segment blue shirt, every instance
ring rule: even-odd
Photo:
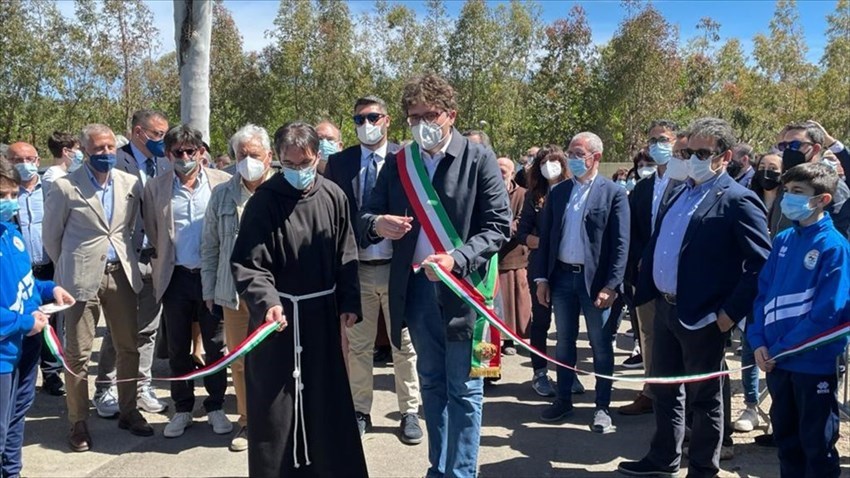
[[[114,196],[113,179],[110,173],[105,185],[101,185],[92,172],[90,168],[86,165],[85,170],[94,187],[96,192],[96,196],[100,201],[106,215],[108,225],[111,226],[114,207]],[[107,263],[114,263],[119,261],[115,248],[110,239],[107,254]]]
[[[42,240],[42,225],[44,213],[44,193],[42,180],[38,180],[37,184],[31,192],[23,187],[19,188],[18,200],[19,206],[18,217],[22,234],[24,239],[24,243],[32,265],[44,265],[51,261],[44,250]]]
[[[200,253],[205,213],[211,196],[211,190],[206,176],[202,169],[196,180],[195,188],[191,190],[182,184],[175,172],[173,181],[172,208],[172,214],[175,231],[175,264],[191,269],[197,269],[201,267],[201,258]]]
[[[583,183],[573,178],[573,183],[570,200],[564,213],[563,232],[558,254],[558,261],[570,264],[585,264],[584,223],[584,214],[591,187],[596,177],[596,174]]]
[[[678,272],[679,261],[683,240],[692,216],[711,189],[718,176],[697,186],[692,180],[688,180],[686,186],[667,212],[661,224],[654,253],[653,264],[653,277],[656,287],[660,292],[673,295],[677,294]]]

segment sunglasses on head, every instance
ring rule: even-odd
[[[190,148],[186,149],[175,149],[170,152],[176,157],[182,157],[185,155],[184,154],[189,156],[191,157],[195,155],[198,151],[198,149],[194,148]]]
[[[798,151],[804,145],[811,145],[815,144],[811,142],[796,140],[791,141],[785,141],[777,143],[777,149],[784,152],[787,148],[794,151]]]
[[[353,116],[353,120],[356,126],[362,126],[367,119],[371,124],[374,124],[386,116],[385,114],[378,113],[374,113],[362,114],[358,114]]]
[[[706,149],[701,149],[695,150],[688,148],[682,149],[682,153],[685,157],[689,158],[695,154],[699,160],[706,160],[711,158],[722,153],[722,151],[717,151]]]

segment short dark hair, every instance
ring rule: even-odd
[[[21,182],[21,178],[19,173],[12,163],[8,159],[4,157],[0,157],[0,181],[4,180],[12,183],[17,186],[20,186]]]
[[[168,122],[168,120],[165,114],[157,110],[149,109],[142,109],[134,112],[131,120],[131,126],[133,127],[146,123],[153,118],[158,118]]]
[[[285,149],[290,146],[294,146],[304,151],[314,153],[318,153],[320,139],[314,127],[306,122],[298,121],[293,121],[282,126],[274,133],[274,139],[275,151],[279,155],[281,162],[283,159],[282,154]]]
[[[783,135],[789,131],[801,130],[805,131],[807,137],[814,143],[823,146],[824,144],[825,138],[822,130],[812,123],[808,121],[804,122],[793,122],[786,125],[783,129]]]
[[[833,169],[826,165],[819,162],[807,162],[793,167],[783,173],[781,179],[784,186],[790,182],[798,182],[806,184],[812,187],[816,195],[828,193],[834,196],[838,186],[839,176]]]
[[[653,120],[647,129],[646,134],[648,135],[651,130],[657,127],[661,127],[674,133],[680,129],[677,123],[671,120],[663,119],[658,120]]]
[[[377,105],[383,114],[386,114],[388,110],[386,102],[382,99],[373,95],[369,95],[364,97],[359,98],[355,101],[354,108],[355,113],[361,107],[373,105]]]
[[[454,89],[448,81],[442,77],[433,73],[429,73],[424,75],[415,77],[408,81],[404,87],[402,97],[402,110],[406,116],[410,107],[419,104],[425,104],[441,108],[446,111],[452,111],[457,109],[456,93]]]
[[[731,149],[738,141],[730,124],[724,120],[718,118],[708,117],[696,119],[688,128],[689,133],[688,138],[695,137],[707,137],[714,138],[720,152],[725,152]]]
[[[61,157],[64,149],[72,149],[80,146],[79,138],[73,134],[59,131],[55,131],[48,137],[47,144],[49,149],[54,158],[57,158]]]
[[[174,145],[185,144],[200,148],[205,146],[201,132],[187,125],[177,125],[168,130],[164,138],[165,147],[168,152]]]
[[[477,136],[481,138],[482,144],[488,147],[492,147],[489,136],[482,130],[467,130],[461,134],[465,137]]]

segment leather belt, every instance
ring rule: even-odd
[[[200,274],[201,270],[202,269],[198,268],[191,269],[181,265],[176,265],[175,267],[176,269],[180,269],[185,272],[192,274]]]
[[[382,266],[391,264],[391,259],[379,259],[375,260],[363,260],[359,261],[360,265],[377,266]]]
[[[107,262],[105,266],[105,272],[108,273],[113,273],[121,269],[122,267],[121,263],[119,262]]]
[[[672,294],[665,293],[661,293],[661,295],[665,302],[666,302],[670,305],[674,305],[673,306],[677,305],[676,300],[676,295]]]
[[[585,267],[581,264],[570,264],[559,261],[557,261],[558,268],[564,271],[574,273],[582,273]]]

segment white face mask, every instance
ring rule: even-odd
[[[702,183],[708,181],[715,175],[715,171],[711,170],[712,157],[705,160],[700,160],[696,155],[692,155],[689,161],[689,177],[698,183]]]
[[[255,181],[263,177],[266,170],[266,165],[260,160],[249,156],[238,162],[237,166],[237,170],[242,177],[248,182]]]
[[[665,175],[671,179],[679,181],[683,181],[687,179],[689,175],[689,168],[688,161],[674,158],[668,162]]]
[[[654,166],[644,166],[646,167],[642,167],[638,168],[637,173],[640,179],[643,179],[652,175],[656,171],[656,167]]]
[[[356,130],[359,141],[363,144],[371,146],[381,141],[384,135],[382,126],[373,125],[367,119],[362,125],[357,127]]]
[[[431,150],[440,144],[445,139],[442,130],[443,125],[438,125],[434,123],[429,123],[421,120],[420,123],[411,127],[412,136],[422,149],[427,150],[425,151]]]
[[[540,167],[541,173],[546,180],[550,180],[561,177],[562,172],[562,167],[559,161],[547,161],[542,163]]]

